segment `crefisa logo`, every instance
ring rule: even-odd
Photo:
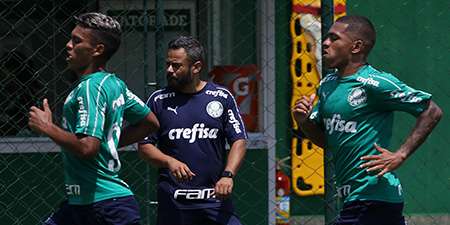
[[[367,101],[367,96],[365,90],[362,88],[356,87],[358,88],[353,88],[348,95],[348,97],[347,99],[349,104],[354,107],[364,103]]]

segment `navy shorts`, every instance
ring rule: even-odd
[[[238,217],[230,212],[223,211],[219,208],[192,209],[179,209],[175,208],[165,209],[160,209],[158,206],[157,224],[160,225],[217,225],[241,225]]]
[[[43,225],[122,225],[140,225],[140,216],[138,203],[133,196],[125,196],[127,197],[122,197],[104,200],[88,205],[70,205],[66,200],[61,204],[59,209],[44,221]]]
[[[403,203],[392,203],[377,201],[351,201],[353,202],[346,203],[340,213],[335,225],[406,225],[405,219],[402,214],[403,208]]]

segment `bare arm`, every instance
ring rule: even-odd
[[[119,141],[119,147],[122,147],[139,141],[142,140],[151,133],[156,132],[159,128],[159,123],[154,113],[150,112],[151,113],[148,113],[146,117],[136,124],[125,127],[121,133]]]
[[[243,160],[246,153],[246,141],[243,139],[239,139],[234,142],[231,147],[230,151],[228,155],[227,162],[224,170],[229,171],[235,176]],[[216,197],[222,199],[227,198],[231,195],[233,188],[233,178],[223,177],[218,180],[215,186],[215,191]]]
[[[236,175],[239,168],[242,163],[244,156],[245,158],[246,150],[246,141],[243,139],[239,139],[232,144],[229,154],[228,154],[226,166],[224,170],[229,171],[233,173],[233,175]]]
[[[314,98],[315,98],[315,93],[308,98],[304,96],[296,102],[295,106],[292,110],[294,118],[302,132],[316,145],[323,148],[325,145],[325,135],[323,131],[315,124],[309,119],[309,117],[312,111]]]
[[[152,165],[158,168],[168,168],[168,161],[169,161],[171,157],[161,152],[155,145],[151,144],[139,144],[138,147],[138,152],[140,157],[151,164]]]
[[[406,140],[396,152],[392,152],[379,146],[375,144],[375,148],[382,154],[377,155],[365,156],[360,159],[369,161],[361,165],[361,168],[367,168],[367,171],[371,171],[380,170],[377,176],[382,176],[386,173],[394,170],[401,166],[401,165],[408,157],[414,153],[419,146],[423,143],[442,117],[443,111],[432,101],[430,101],[428,108],[417,117],[415,126],[410,133],[406,139]]]
[[[168,168],[176,179],[180,181],[191,180],[195,175],[189,168],[185,163],[181,162],[174,158],[170,156],[165,154],[153,144],[138,144],[138,151],[141,158],[147,161],[153,165],[159,168]]]
[[[44,98],[43,105],[44,111],[34,106],[31,107],[29,114],[29,127],[34,131],[48,136],[57,144],[81,158],[90,158],[94,157],[97,153],[99,149],[100,144],[100,140],[94,137],[82,135],[76,135],[72,133],[66,131],[62,129],[53,123],[52,118],[52,113],[48,104],[48,100]]]
[[[415,126],[412,131],[407,138],[405,142],[400,148],[398,152],[405,159],[409,157],[426,139],[440,120],[443,113],[439,106],[438,106],[432,101],[430,101],[428,109],[423,112],[417,117]]]

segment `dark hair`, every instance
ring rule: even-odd
[[[181,36],[177,38],[170,41],[168,45],[168,49],[177,49],[184,48],[191,63],[196,63],[194,62],[199,61],[204,62],[204,50],[200,42],[192,37],[188,36]]]
[[[121,34],[122,32],[120,23],[112,17],[100,13],[94,12],[86,13],[74,17],[76,21],[76,25],[86,28],[92,29],[94,38],[95,38],[105,46],[105,53],[104,55],[106,60],[109,60],[119,47],[121,42]]]
[[[375,44],[376,40],[376,32],[374,27],[372,23],[367,17],[356,15],[352,15],[348,16],[345,16],[341,17],[335,21],[338,22],[348,24],[346,31],[347,32],[351,33],[351,35],[355,36],[355,37],[364,41],[367,48],[365,52],[367,56],[367,54],[368,54]]]

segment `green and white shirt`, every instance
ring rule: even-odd
[[[332,151],[334,159],[337,190],[339,196],[346,202],[357,200],[374,200],[390,202],[403,202],[402,189],[398,178],[393,172],[387,173],[378,179],[375,172],[369,173],[364,169],[358,167],[364,162],[360,159],[362,156],[380,154],[374,147],[374,143],[388,149],[392,135],[393,119],[393,112],[398,110],[417,116],[427,109],[431,94],[416,90],[408,86],[392,75],[375,69],[369,65],[365,65],[352,75],[340,78],[337,73],[331,73],[322,80],[318,91],[319,101],[311,114],[310,118],[323,129],[326,137],[326,150]]]
[[[62,156],[64,164],[66,195],[70,204],[83,205],[92,203],[107,199],[132,195],[131,191],[126,183],[117,176],[121,166],[117,150],[118,143],[124,118],[129,123],[133,124],[143,119],[150,111],[150,110],[140,99],[127,89],[126,84],[113,74],[102,71],[83,76],[80,80],[78,85],[71,92],[66,99],[63,108],[62,127],[67,131],[76,134],[82,134],[98,138],[100,141],[100,148],[97,155],[91,159],[82,159],[73,154],[69,150],[62,149]]]

